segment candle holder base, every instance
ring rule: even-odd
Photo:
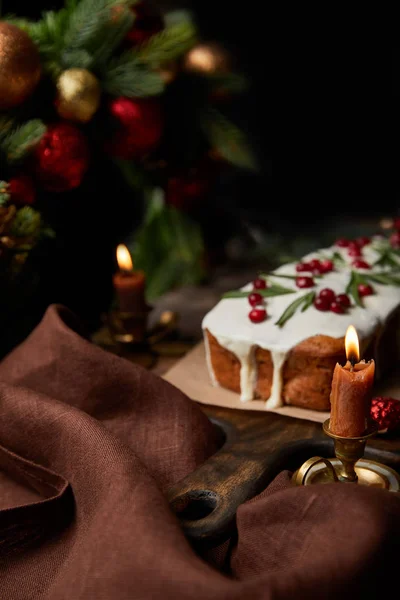
[[[92,337],[92,341],[106,350],[123,357],[146,368],[154,367],[160,356],[173,357],[180,357],[193,347],[193,343],[175,339],[178,328],[179,317],[176,312],[167,310],[161,313],[156,323],[148,327],[148,314],[152,307],[145,313],[138,314],[124,313],[116,310],[102,316],[103,325]]]
[[[324,433],[334,440],[335,458],[329,459],[317,456],[311,457],[292,475],[292,483],[296,485],[306,485],[330,483],[353,483],[387,489],[389,491],[400,491],[400,477],[398,473],[386,465],[364,458],[365,447],[368,439],[377,433],[377,428],[373,425],[360,437],[343,437],[332,433],[329,428],[329,418],[323,424]]]

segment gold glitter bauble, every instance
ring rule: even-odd
[[[184,68],[188,71],[204,73],[218,73],[230,71],[230,64],[231,60],[229,54],[225,48],[219,44],[214,42],[205,43],[199,44],[187,52],[184,61]]]
[[[95,76],[86,69],[78,68],[71,68],[63,72],[57,80],[57,93],[56,106],[58,114],[64,119],[79,122],[89,122],[99,107],[101,94],[101,90],[99,82]]]
[[[36,46],[28,35],[21,29],[7,22],[0,21],[0,110],[7,110],[22,103],[33,91],[38,84],[41,74],[41,68],[39,52]]]

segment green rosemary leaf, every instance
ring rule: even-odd
[[[360,274],[354,271],[352,271],[349,282],[346,288],[345,292],[352,297],[356,305],[363,308],[364,306],[358,291],[358,285],[361,283],[367,283],[366,278]]]
[[[335,251],[332,256],[332,259],[334,263],[338,263],[345,264],[345,261],[343,257],[339,252]]]
[[[309,308],[309,306],[311,306],[314,301],[316,295],[314,291],[313,291],[306,295],[305,303],[301,309],[301,312],[303,312]]]
[[[298,298],[287,307],[278,320],[275,325],[282,327],[295,313],[303,304],[309,306],[316,292],[312,291],[299,298]]]
[[[387,249],[387,250],[382,251],[378,260],[374,263],[373,267],[379,266],[383,266],[398,267],[399,265],[399,261],[394,257],[394,253],[391,249]]]
[[[365,278],[376,283],[384,285],[389,285],[400,286],[400,278],[395,276],[390,273],[375,273],[373,274],[369,274],[365,276]]]
[[[303,275],[303,273],[299,273],[295,275],[282,274],[273,272],[269,272],[271,273],[261,273],[259,276],[266,279],[269,277],[276,277],[290,279],[295,280],[299,277],[305,276],[309,276],[313,278],[317,278],[317,279],[322,277],[322,275],[316,275],[309,273],[305,272]]]
[[[295,290],[294,290],[277,285],[271,285],[270,287],[263,289],[255,290],[263,297],[270,297],[288,294],[291,293],[295,293]],[[244,290],[233,290],[223,294],[222,298],[243,298],[248,297],[249,294],[252,293],[252,290],[242,291]]]

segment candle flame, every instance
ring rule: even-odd
[[[127,271],[133,271],[133,264],[131,256],[129,251],[127,247],[123,244],[119,244],[116,252],[118,265],[120,270]]]
[[[358,336],[356,330],[354,326],[350,325],[346,331],[345,342],[346,356],[349,361],[353,364],[359,361],[360,356],[359,349],[359,343]]]

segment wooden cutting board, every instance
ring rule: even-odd
[[[237,394],[211,385],[205,360],[204,345],[200,343],[170,369],[163,377],[180,389],[199,405],[213,423],[220,440],[220,449],[194,472],[169,490],[169,500],[172,508],[179,518],[186,534],[193,544],[211,546],[219,543],[229,536],[235,524],[235,517],[238,506],[261,492],[279,472],[285,469],[295,471],[304,461],[313,456],[334,457],[333,441],[324,434],[321,424],[330,414],[291,407],[286,407],[272,411],[265,410],[264,403],[260,401],[242,403]],[[368,441],[365,457],[382,463],[400,472],[400,434],[378,435]],[[400,398],[400,377],[395,373],[374,391],[374,395],[387,395]]]

